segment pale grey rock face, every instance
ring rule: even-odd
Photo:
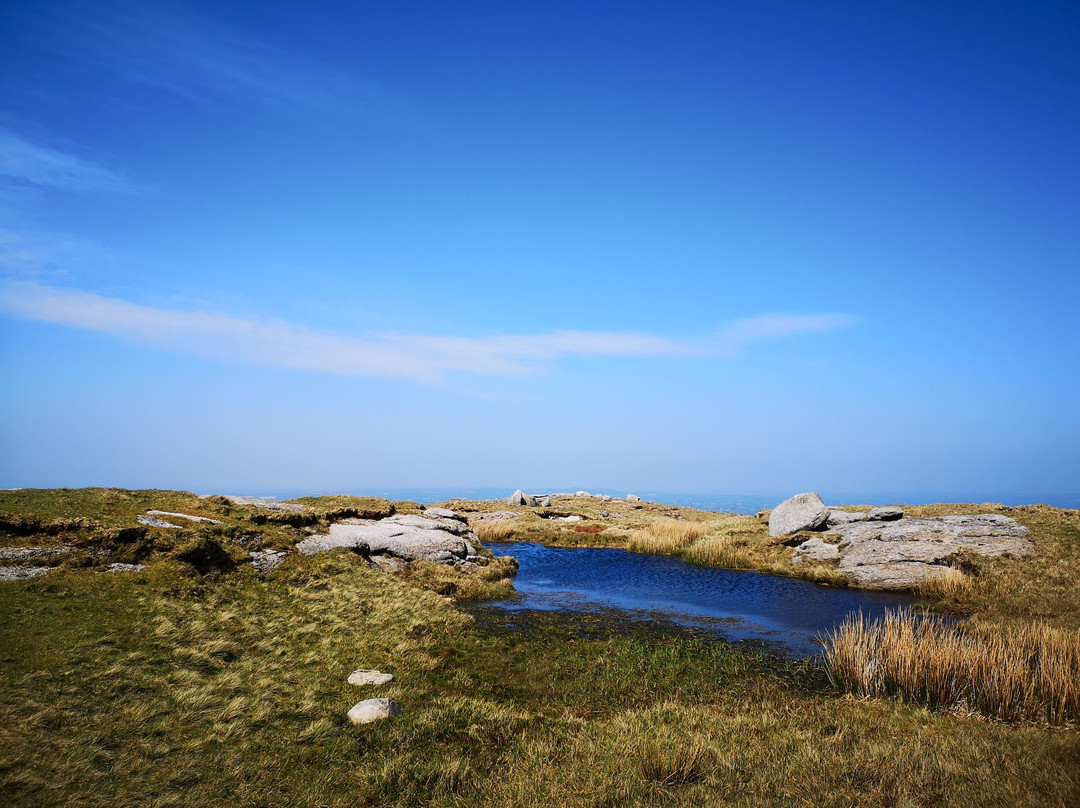
[[[865,521],[868,514],[859,512],[852,513],[836,509],[829,509],[826,524],[826,528],[832,528],[858,521]]]
[[[9,560],[22,561],[34,559],[45,559],[65,554],[74,551],[73,547],[66,545],[51,548],[35,547],[0,547],[0,560]]]
[[[829,532],[838,536],[839,568],[856,586],[877,589],[902,589],[911,588],[944,571],[965,551],[989,557],[1005,556],[1022,557],[1032,554],[1034,547],[1028,539],[1029,530],[1010,518],[995,513],[975,516],[952,516],[902,519],[888,522],[862,522],[843,525]]]
[[[640,501],[640,497],[635,494],[629,494],[626,496],[626,500],[632,502],[636,502]]]
[[[520,506],[535,507],[537,503],[534,497],[524,494],[522,490],[518,489],[509,497],[505,501],[506,504]]]
[[[392,718],[400,714],[400,707],[392,699],[384,698],[369,699],[356,703],[348,712],[348,718],[354,724],[359,725],[371,723]]]
[[[360,686],[367,685],[381,685],[389,682],[393,680],[393,675],[388,673],[384,673],[377,670],[355,670],[348,678],[348,683],[354,685]]]
[[[609,495],[601,495],[600,498],[602,502],[610,502],[613,498]]]
[[[827,523],[828,511],[820,497],[817,493],[810,492],[797,495],[781,503],[772,511],[769,522],[769,533],[771,537],[787,535],[804,530],[815,530]]]
[[[285,503],[259,498],[247,496],[221,495],[205,494],[198,498],[204,499],[216,496],[220,496],[235,505],[248,506],[253,506],[276,512],[291,512],[298,513],[304,511],[304,506],[296,503]]]
[[[51,569],[47,567],[28,567],[6,566],[0,566],[0,581],[24,580],[41,576],[47,574]]]
[[[551,507],[551,501],[550,497],[543,497],[538,501],[539,507]]]
[[[515,521],[519,519],[521,514],[517,512],[503,511],[494,511],[494,512],[470,514],[468,518],[471,522],[508,521]]]
[[[445,564],[475,563],[478,559],[474,544],[479,542],[466,523],[443,517],[431,518],[415,515],[398,515],[366,524],[331,524],[328,535],[316,535],[297,543],[298,552],[309,556],[341,547],[356,548],[365,547],[364,554],[374,558],[378,556],[392,556],[404,561],[421,560]]]
[[[148,510],[147,515],[153,517],[165,517],[181,519],[197,523],[216,524],[221,524],[221,521],[207,517],[171,512],[166,512],[158,510]]]
[[[794,560],[801,560],[807,558],[822,561],[834,560],[838,558],[839,554],[838,546],[824,541],[821,538],[815,537],[804,542],[796,548]]]
[[[266,549],[249,552],[251,563],[259,573],[264,575],[270,573],[282,564],[285,560],[288,554],[286,551]]]
[[[140,514],[136,516],[139,523],[149,527],[176,529],[182,529],[180,525],[177,525],[149,515]]]
[[[106,569],[106,571],[111,573],[130,572],[138,572],[143,571],[146,567],[142,564],[112,563]]]
[[[592,496],[588,491],[580,490],[575,493],[575,496],[580,497],[590,497]]]
[[[881,507],[873,508],[866,517],[868,521],[893,521],[901,519],[904,515],[904,511],[900,507],[894,506]]]
[[[458,512],[446,508],[436,507],[432,507],[424,511],[424,516],[430,518],[443,518],[456,520],[462,522],[466,522],[466,517]]]

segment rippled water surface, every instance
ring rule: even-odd
[[[496,556],[512,555],[521,565],[514,582],[517,595],[493,605],[510,610],[543,610],[584,611],[600,609],[619,609],[638,619],[660,617],[680,623],[704,627],[733,640],[755,639],[775,644],[798,656],[820,651],[813,638],[841,622],[848,613],[861,611],[872,616],[882,616],[886,608],[905,607],[913,601],[910,596],[853,589],[823,587],[806,581],[756,573],[693,566],[674,558],[637,554],[617,549],[558,548],[523,542],[485,542]]]

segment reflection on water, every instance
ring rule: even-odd
[[[848,613],[861,611],[872,616],[882,616],[887,608],[908,606],[913,599],[906,595],[851,589],[822,587],[806,581],[756,573],[693,566],[674,558],[636,554],[617,549],[558,548],[523,542],[485,542],[496,556],[512,555],[521,565],[514,583],[517,595],[492,604],[505,609],[579,611],[616,608],[646,620],[652,614],[683,624],[705,627],[734,640],[756,639],[780,645],[796,656],[809,655],[819,650],[812,639],[842,621]]]

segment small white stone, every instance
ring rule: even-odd
[[[400,707],[392,699],[384,698],[369,699],[356,703],[348,712],[348,718],[354,724],[365,724],[387,719],[397,716],[400,712]]]
[[[360,669],[353,672],[348,678],[348,683],[355,685],[365,685],[369,684],[378,685],[384,684],[392,681],[394,675],[374,670],[364,670]]]

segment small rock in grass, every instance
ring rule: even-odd
[[[353,672],[348,678],[348,683],[355,685],[365,685],[369,684],[378,685],[384,684],[392,681],[394,675],[375,670],[367,670],[361,669]]]
[[[120,572],[139,572],[145,570],[146,566],[142,564],[112,563],[106,569],[107,572],[115,573]]]
[[[396,702],[388,698],[377,698],[375,699],[368,699],[357,703],[349,710],[347,716],[352,723],[358,725],[371,723],[395,717],[400,713],[400,708]]]
[[[47,574],[51,569],[47,567],[28,567],[6,566],[0,566],[0,581],[15,580],[23,580],[41,576]]]
[[[636,502],[640,501],[640,497],[635,494],[629,494],[626,496],[626,500],[632,502]]]

